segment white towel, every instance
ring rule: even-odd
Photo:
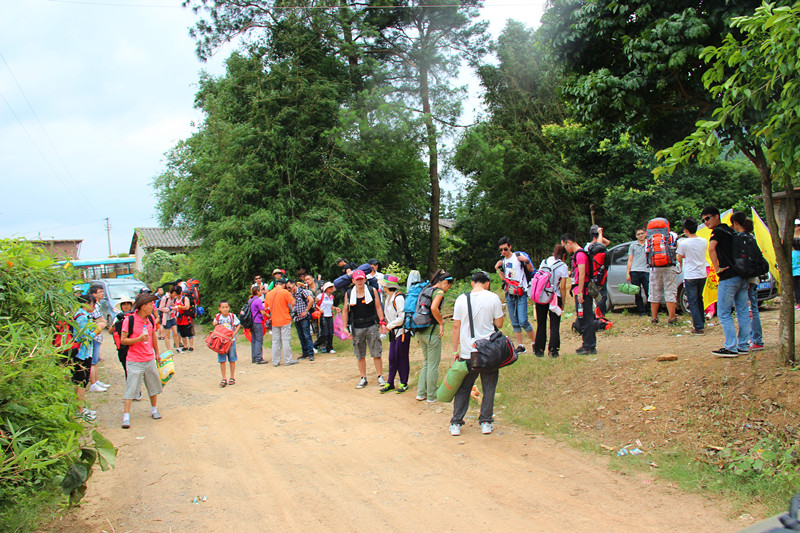
[[[365,285],[365,304],[370,304],[373,300],[372,291],[368,285]],[[351,290],[350,296],[350,300],[349,305],[352,306],[356,305],[357,301],[357,297],[356,294],[357,290],[355,287]]]

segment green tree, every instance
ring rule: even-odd
[[[707,161],[718,157],[725,147],[732,146],[746,156],[758,169],[767,218],[781,278],[781,308],[779,328],[779,343],[782,359],[788,364],[795,362],[794,300],[792,292],[791,244],[793,233],[791,221],[795,218],[794,183],[800,170],[800,82],[798,74],[800,67],[797,50],[800,45],[800,3],[781,7],[765,3],[751,16],[735,18],[732,23],[742,36],[727,35],[720,46],[705,48],[701,57],[711,66],[702,76],[703,84],[719,104],[714,110],[711,119],[697,122],[695,132],[660,153],[665,159],[665,167],[671,171],[677,166],[692,160]],[[778,182],[786,193],[783,229],[778,226],[772,198],[773,181]]]

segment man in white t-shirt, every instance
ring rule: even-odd
[[[686,218],[683,223],[683,230],[686,237],[678,241],[676,252],[676,258],[684,274],[684,288],[692,317],[693,327],[692,333],[696,335],[704,335],[704,312],[703,293],[707,275],[707,262],[706,258],[708,245],[708,241],[696,235],[697,223],[693,218]]]
[[[529,258],[522,254],[517,255],[512,250],[510,240],[506,237],[502,237],[498,243],[501,259],[496,263],[495,268],[501,278],[505,283],[506,305],[517,343],[516,353],[522,353],[526,351],[523,343],[522,330],[526,332],[532,345],[536,342],[532,326],[528,318],[528,283],[525,271],[533,273],[534,269]]]
[[[455,358],[467,361],[468,367],[472,356],[473,345],[476,339],[488,339],[496,328],[500,329],[505,321],[501,302],[498,296],[490,290],[490,278],[486,272],[478,271],[471,278],[472,289],[467,302],[467,295],[463,294],[456,299],[453,318],[453,354]],[[493,404],[499,373],[497,369],[489,371],[470,368],[454,398],[454,409],[450,427],[451,436],[461,435],[461,427],[464,423],[463,419],[469,406],[470,393],[478,376],[480,374],[483,391],[479,420],[482,434],[490,434],[493,429]],[[470,306],[472,319],[472,330],[470,326]]]

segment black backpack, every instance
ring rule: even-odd
[[[732,237],[732,268],[737,275],[746,278],[758,277],[769,272],[769,264],[763,256],[755,238],[752,234],[745,232],[736,233],[731,227]]]
[[[247,329],[251,329],[254,324],[254,319],[251,308],[251,300],[248,301],[241,309],[238,315],[239,320],[243,328]]]
[[[500,331],[495,328],[495,330],[488,339],[479,339],[475,341],[474,346],[475,350],[472,357],[471,366],[485,370],[495,370],[512,364],[517,361],[518,356],[511,341]],[[474,338],[475,336],[470,293],[466,292],[471,337]]]

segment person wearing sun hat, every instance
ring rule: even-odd
[[[386,293],[384,307],[384,315],[387,323],[384,329],[388,332],[389,348],[389,368],[387,382],[381,386],[380,390],[383,394],[395,389],[399,394],[408,390],[408,380],[410,368],[409,358],[410,334],[404,330],[403,325],[405,317],[404,309],[405,301],[405,296],[401,291],[398,277],[391,275],[387,275],[378,281]],[[396,388],[394,382],[396,374],[400,382]]]
[[[335,290],[334,284],[330,282],[326,282],[322,287],[322,291],[316,298],[316,306],[322,314],[320,318],[320,332],[314,347],[318,349],[323,353],[336,353],[332,344],[334,331],[333,326],[333,311],[339,312],[340,308],[334,306],[334,298],[333,293]]]
[[[273,278],[270,282],[267,287],[267,291],[271,291],[275,286],[275,281],[279,279],[285,279],[285,270],[277,268],[272,271],[272,278]]]

